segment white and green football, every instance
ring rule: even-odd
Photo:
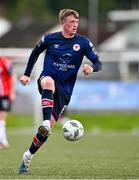
[[[65,138],[66,139],[70,141],[74,141],[78,140],[83,136],[84,132],[84,128],[82,124],[77,120],[69,120],[65,122],[62,129],[63,131],[63,135]]]

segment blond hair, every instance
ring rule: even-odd
[[[59,13],[59,19],[60,23],[67,17],[71,15],[72,15],[76,18],[79,19],[79,13],[77,11],[70,9],[62,9]]]

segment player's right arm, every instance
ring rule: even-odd
[[[44,36],[38,44],[37,42],[37,44],[33,50],[32,51],[29,58],[26,69],[24,75],[30,77],[30,75],[35,64],[40,54],[46,49],[47,49],[46,40],[47,42],[47,36]]]
[[[26,85],[29,84],[30,80],[30,76],[34,66],[39,56],[43,51],[47,49],[47,36],[44,36],[38,44],[37,42],[37,44],[33,50],[32,51],[30,55],[29,59],[27,63],[27,67],[26,68],[23,76],[21,76],[20,81],[22,84],[22,85]]]

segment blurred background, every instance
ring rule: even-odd
[[[139,29],[139,0],[70,0],[38,0],[0,0],[0,55],[8,57],[13,63],[15,72],[17,77],[16,88],[17,99],[14,101],[12,113],[8,116],[8,127],[31,127],[36,126],[41,120],[40,96],[37,90],[37,86],[36,81],[41,70],[40,68],[43,61],[43,53],[40,57],[34,68],[32,75],[32,81],[30,85],[26,87],[21,86],[19,82],[19,78],[24,72],[28,58],[32,49],[41,37],[46,33],[60,30],[58,19],[59,10],[63,8],[71,8],[77,10],[80,15],[80,25],[78,31],[78,33],[89,37],[92,41],[98,52],[103,65],[102,71],[85,77],[82,72],[82,66],[79,71],[78,78],[73,94],[71,102],[67,109],[65,116],[67,118],[71,118],[78,119],[83,122],[87,128],[92,128],[94,127],[108,129],[106,128],[121,129],[127,128],[134,129],[138,132],[139,126],[139,112],[138,114],[139,106]],[[87,61],[89,62],[85,57],[83,63]]]
[[[111,179],[139,179],[139,82],[139,0],[0,0],[0,56],[7,56],[13,63],[15,73],[17,77],[16,82],[16,98],[13,104],[12,112],[8,115],[7,124],[8,137],[10,144],[10,148],[5,151],[0,150],[0,179],[19,179],[23,178],[32,179]],[[40,97],[37,87],[37,79],[40,73],[44,54],[40,55],[31,76],[32,80],[30,84],[25,87],[20,84],[19,78],[24,72],[31,50],[45,33],[59,31],[58,14],[62,8],[72,8],[78,11],[80,15],[80,25],[78,31],[79,34],[89,36],[99,54],[103,67],[102,71],[84,77],[82,71],[82,65],[79,71],[77,80],[70,103],[65,112],[62,123],[69,119],[76,119],[82,122],[85,130],[83,138],[73,143],[65,140],[62,135],[61,123],[57,123],[53,130],[52,136],[33,159],[29,173],[26,177],[18,175],[18,168],[23,152],[28,148],[33,136],[34,132],[42,120],[41,114]],[[84,57],[83,64],[89,61]]]

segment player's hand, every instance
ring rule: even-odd
[[[15,100],[16,96],[15,92],[11,92],[10,97],[11,102],[13,102]]]
[[[21,84],[25,86],[29,84],[30,82],[30,77],[23,75],[22,77],[21,75],[20,82],[23,83]]]
[[[88,65],[89,64],[84,64],[83,67],[83,71],[84,75],[88,75],[93,72],[93,70],[92,66]]]

